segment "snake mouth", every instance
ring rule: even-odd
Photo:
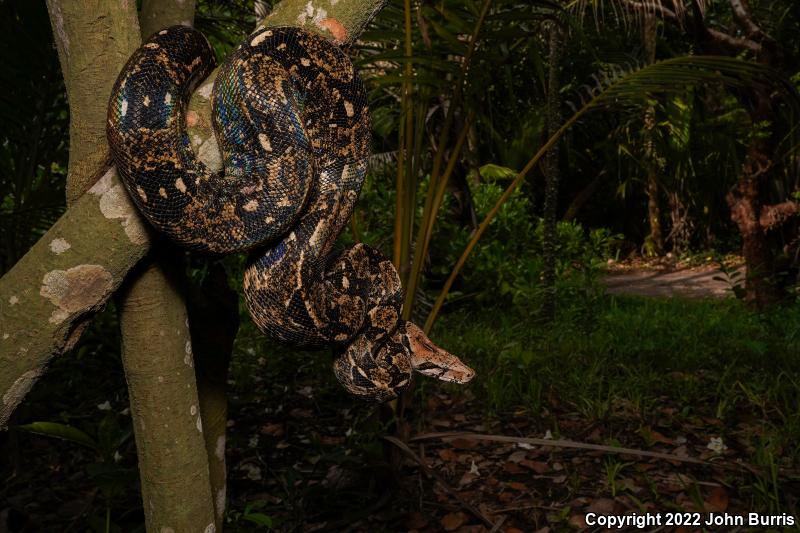
[[[464,384],[470,381],[475,375],[475,371],[464,363],[456,356],[435,345],[419,327],[408,321],[405,325],[405,331],[409,344],[412,368],[419,373],[439,380],[453,383]]]
[[[475,371],[471,368],[463,364],[458,360],[459,367],[444,368],[436,366],[427,368],[425,364],[413,367],[415,371],[424,375],[430,377],[443,381],[460,384],[464,384],[470,381],[475,375]]]

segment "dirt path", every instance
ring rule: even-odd
[[[659,297],[682,296],[697,298],[722,298],[732,296],[731,283],[724,280],[725,277],[716,266],[703,266],[672,269],[640,268],[634,268],[610,271],[602,279],[609,293],[618,294]]]

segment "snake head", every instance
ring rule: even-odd
[[[410,353],[412,368],[418,373],[444,381],[461,384],[469,382],[475,376],[475,371],[463,363],[459,358],[437,346],[428,338],[421,328],[410,322],[406,322],[405,329],[406,344]]]

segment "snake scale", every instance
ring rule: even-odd
[[[401,319],[402,286],[396,269],[379,251],[361,243],[339,249],[334,244],[353,211],[366,173],[372,135],[365,89],[346,53],[320,36],[295,28],[266,28],[253,33],[220,66],[212,91],[214,130],[223,158],[223,171],[213,173],[193,153],[186,129],[186,107],[192,91],[216,68],[213,49],[200,31],[177,25],[157,32],[133,54],[114,85],[109,104],[107,134],[114,162],[134,202],[152,225],[188,250],[219,254],[250,251],[244,278],[244,294],[253,321],[264,332],[278,340],[302,347],[334,347],[334,375],[352,395],[379,402],[393,399],[410,381],[413,371],[447,381],[463,383],[472,379],[473,371],[454,356],[434,345],[417,325]]]

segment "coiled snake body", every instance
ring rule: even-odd
[[[474,372],[452,355],[432,344],[417,326],[400,318],[402,290],[399,277],[391,262],[374,249],[361,243],[336,251],[335,241],[350,217],[365,177],[371,132],[365,90],[346,54],[321,37],[295,28],[262,29],[251,35],[220,67],[212,93],[215,134],[223,157],[223,172],[213,173],[193,154],[185,127],[185,108],[192,91],[215,67],[213,52],[202,33],[178,25],[156,33],[133,54],[117,80],[110,99],[107,132],[113,159],[135,203],[152,225],[183,246],[200,252],[225,253],[252,251],[244,277],[244,291],[250,314],[258,327],[275,338],[299,346],[315,347],[333,345],[338,355],[333,366],[336,376],[348,391],[360,397],[380,401],[391,399],[408,384],[413,370],[448,381],[467,382]]]

